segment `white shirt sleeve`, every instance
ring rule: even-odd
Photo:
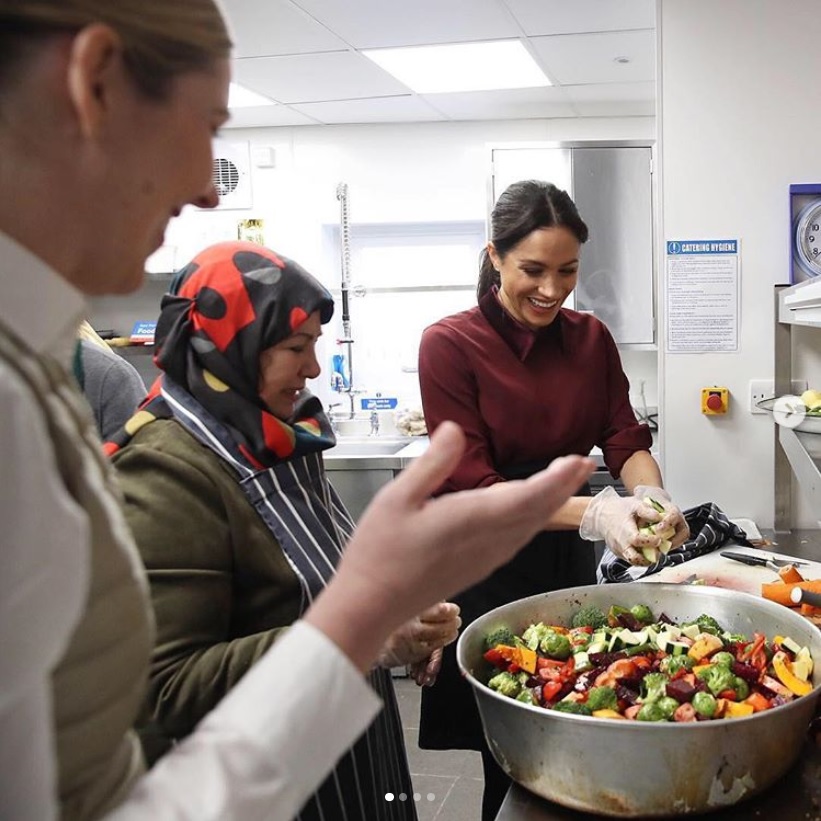
[[[300,620],[275,643],[243,679],[198,726],[193,734],[164,757],[139,781],[124,803],[105,818],[109,821],[171,821],[215,821],[219,819],[292,819],[346,750],[356,741],[378,712],[382,704],[361,673],[325,634]]]
[[[44,417],[17,375],[0,362],[0,453],[2,457],[3,492],[0,496],[0,698],[0,818],[52,819],[58,816],[52,716],[51,672],[61,657],[81,613],[87,589],[88,527],[84,511],[75,503],[60,482]]]

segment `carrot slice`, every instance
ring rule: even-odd
[[[778,575],[783,583],[793,584],[803,582],[804,578],[798,570],[795,565],[790,564],[781,568]]]

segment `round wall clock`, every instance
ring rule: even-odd
[[[793,246],[793,256],[796,263],[807,276],[814,277],[821,275],[821,197],[812,200],[801,209],[796,218],[792,242]]]

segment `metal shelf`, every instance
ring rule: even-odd
[[[774,507],[774,529],[776,533],[790,531],[792,511],[792,476],[794,476],[811,505],[815,516],[821,521],[821,435],[800,432],[775,424]],[[810,280],[790,286],[775,286],[774,388],[777,397],[791,392],[792,368],[792,326],[799,326],[821,328],[821,280]]]
[[[821,328],[821,281],[816,279],[803,282],[787,287],[781,286],[778,292],[778,311],[777,318],[778,322],[790,325],[800,325]]]

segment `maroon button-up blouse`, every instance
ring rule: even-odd
[[[594,446],[601,447],[606,465],[614,477],[618,477],[625,461],[638,450],[649,450],[653,441],[648,426],[638,423],[629,401],[629,387],[613,337],[603,323],[589,315],[563,308],[554,323],[535,332],[518,323],[504,310],[494,289],[485,294],[478,306],[443,319],[424,330],[419,350],[419,375],[423,408],[429,432],[443,421],[452,419],[462,427],[467,437],[467,450],[455,473],[439,491],[444,492],[489,485],[501,480],[503,471],[515,466],[546,461],[568,454],[588,455]]]

